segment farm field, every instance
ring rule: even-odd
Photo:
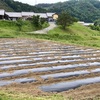
[[[60,94],[67,98],[71,97],[77,100],[81,100],[78,98],[85,99],[95,97],[95,96],[99,98],[100,96],[100,49],[95,49],[93,48],[80,46],[63,44],[55,42],[40,40],[25,39],[21,38],[18,38],[14,39],[0,39],[0,90],[10,91],[14,91],[24,93],[31,94],[35,96],[46,96],[54,94]]]

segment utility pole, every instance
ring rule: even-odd
[[[35,6],[37,4],[37,0],[35,0]]]

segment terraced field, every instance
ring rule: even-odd
[[[100,55],[100,50],[98,49],[89,48],[69,45],[56,43],[48,41],[44,41],[24,39],[0,39],[0,88],[15,88],[19,90],[21,90],[22,89],[25,93],[24,88],[28,88],[31,90],[38,91],[37,93],[42,94],[40,93],[51,92],[62,92],[70,90],[70,89],[74,91],[75,88],[78,88],[82,86],[93,85],[97,86],[99,87],[94,90],[97,91],[100,90]],[[100,91],[99,91],[99,95],[100,93]]]

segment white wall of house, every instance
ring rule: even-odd
[[[12,18],[13,22],[14,21],[18,20],[16,18]]]

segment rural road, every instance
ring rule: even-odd
[[[29,33],[42,34],[47,34],[47,32],[51,30],[57,26],[54,22],[49,22],[49,24],[50,26],[44,29],[36,31],[30,32]]]

